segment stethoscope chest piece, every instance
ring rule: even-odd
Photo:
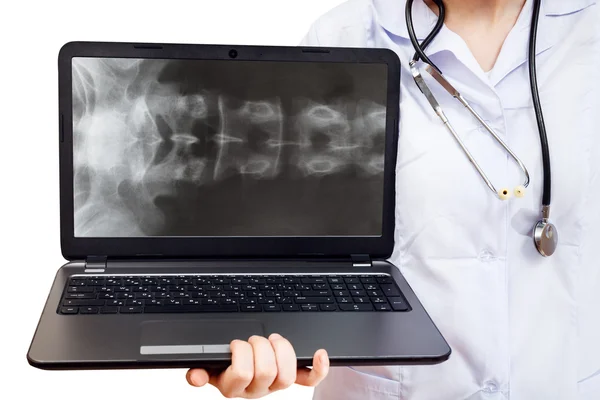
[[[558,241],[558,232],[555,226],[546,219],[545,218],[537,222],[535,227],[533,236],[536,247],[538,251],[542,256],[547,257],[553,255],[557,247]]]

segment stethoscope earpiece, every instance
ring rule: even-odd
[[[526,188],[522,185],[518,185],[520,186],[515,187],[514,191],[515,197],[519,198],[523,198],[524,197],[526,192]]]
[[[511,196],[509,190],[505,188],[502,188],[498,193],[498,197],[502,200],[506,200],[510,199]]]

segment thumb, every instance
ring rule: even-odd
[[[303,386],[315,387],[327,376],[330,364],[327,352],[323,349],[316,351],[313,360],[313,369],[305,368],[298,369],[296,383]]]
[[[186,379],[188,383],[192,386],[197,387],[201,387],[205,385],[209,382],[210,377],[207,371],[203,369],[189,369],[186,375]]]

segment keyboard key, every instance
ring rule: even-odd
[[[78,312],[78,307],[63,307],[60,309],[60,313],[63,314],[77,314]]]
[[[145,300],[144,301],[144,306],[162,306],[164,305],[164,301],[159,299],[147,299]]]
[[[340,284],[344,282],[342,277],[330,277],[329,279],[328,277],[328,282],[331,284]]]
[[[333,297],[296,297],[294,301],[298,304],[315,304],[330,303],[334,303],[334,301]]]
[[[337,291],[333,291],[333,295],[337,297],[348,297],[350,296],[350,292],[346,290],[335,290]]]
[[[79,309],[80,314],[97,314],[99,311],[98,307],[80,307],[80,311]]]
[[[268,305],[263,305],[263,310],[267,312],[281,311],[281,306],[276,304],[266,304]]]
[[[331,287],[332,290],[340,291],[341,290],[345,290],[347,289],[345,284],[332,284]]]
[[[371,284],[366,284],[364,285],[364,289],[368,291],[373,290],[379,290],[380,288],[378,284],[374,284],[375,283]]]
[[[240,307],[240,311],[245,312],[257,312],[261,311],[261,305],[257,304],[247,304],[245,305],[241,305]]]
[[[97,306],[103,306],[105,302],[104,300],[87,300],[75,299],[73,300],[67,300],[63,301],[63,306]]]
[[[351,296],[354,297],[362,297],[366,296],[366,291],[362,290],[349,290]]]
[[[327,282],[327,278],[323,277],[312,277],[310,278],[302,278],[301,281],[302,284],[316,284],[325,283]]]
[[[363,290],[363,288],[362,284],[358,283],[354,284],[347,284],[347,286],[348,290]]]
[[[300,306],[296,304],[284,304],[281,306],[283,311],[300,311]]]
[[[318,311],[318,305],[314,304],[303,304],[301,307],[302,311]]]
[[[336,297],[336,301],[339,303],[354,303],[353,299],[350,297]]]
[[[368,296],[371,297],[380,297],[384,296],[383,292],[379,290],[368,290],[370,291],[366,291]]]
[[[387,300],[383,297],[371,297],[370,299],[372,303],[386,303],[387,305]]]
[[[365,303],[369,303],[371,302],[369,298],[370,297],[353,297],[354,303],[359,303],[357,304]]]
[[[320,310],[323,311],[335,311],[337,310],[337,306],[334,304],[320,304]]]
[[[344,280],[346,284],[356,284],[360,283],[360,279],[357,277],[345,277]]]
[[[119,311],[122,313],[141,313],[143,309],[141,306],[126,306],[124,307],[120,307]]]
[[[343,311],[371,311],[373,310],[373,306],[369,303],[367,304],[338,304],[339,308]]]
[[[93,293],[69,293],[64,297],[67,299],[95,299],[96,297],[97,296]]]
[[[376,279],[373,277],[361,277],[360,279],[361,283],[366,284],[372,284],[376,283]]]
[[[387,302],[385,303],[378,303],[374,304],[374,306],[375,310],[380,311],[391,311],[391,308]]]
[[[315,297],[332,296],[332,292],[328,290],[313,290],[311,291],[303,291],[301,292],[301,296],[306,297]]]
[[[100,307],[100,313],[103,314],[114,314],[118,312],[118,307],[110,306]]]
[[[70,293],[90,293],[94,292],[94,288],[92,287],[87,287],[73,286],[69,286],[67,292]]]
[[[390,298],[388,298],[388,299],[393,310],[398,311],[406,311],[408,310],[408,306],[402,297],[392,297]]]
[[[294,298],[290,297],[278,297],[280,298],[276,298],[276,303],[281,304],[291,304],[294,302]]]
[[[395,297],[400,296],[400,292],[398,288],[393,284],[384,284],[380,286],[382,291],[386,296],[391,297]]]
[[[376,279],[378,283],[383,284],[392,284],[394,283],[392,278],[388,276],[384,277],[380,277]]]
[[[144,307],[144,313],[193,313],[234,312],[238,311],[238,305],[201,305],[199,306],[158,306],[160,307],[152,306],[148,306]]]

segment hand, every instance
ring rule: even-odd
[[[254,399],[262,397],[279,390],[285,389],[295,383],[313,387],[319,384],[327,375],[329,368],[329,360],[326,350],[318,350],[315,354],[313,360],[313,368],[297,368],[297,361],[294,349],[288,340],[277,334],[271,334],[268,339],[253,335],[248,341],[236,340],[232,341],[230,345],[232,353],[232,363],[225,371],[217,373],[210,373],[204,369],[190,369],[187,373],[186,378],[189,384],[197,387],[201,387],[209,383],[216,387],[226,398],[242,397],[248,399]]]

